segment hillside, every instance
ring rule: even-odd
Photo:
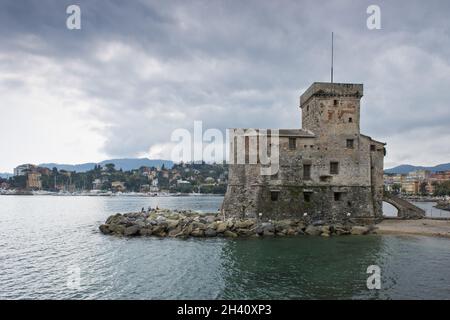
[[[109,163],[113,163],[116,169],[121,169],[127,171],[139,168],[143,166],[150,167],[160,167],[164,164],[165,168],[170,168],[173,166],[173,162],[169,160],[151,160],[147,158],[126,158],[124,159],[115,159],[105,160],[98,163],[89,163],[77,164],[73,165],[69,164],[47,163],[39,164],[40,167],[45,167],[51,169],[55,167],[59,170],[63,170],[81,172],[85,172],[94,168],[94,166],[98,164],[103,166]]]
[[[401,165],[393,168],[387,169],[383,172],[387,173],[390,173],[405,174],[412,171],[419,170],[430,170],[431,172],[442,171],[450,170],[450,163],[444,163],[446,164],[441,164],[431,167],[422,166],[406,165]]]

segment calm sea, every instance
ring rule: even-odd
[[[187,240],[147,238],[120,238],[99,234],[98,227],[109,215],[118,212],[136,211],[149,206],[206,211],[217,211],[223,197],[203,196],[147,198],[133,197],[70,197],[36,196],[0,196],[0,299],[229,299],[233,298],[254,299],[393,299],[450,298],[450,240],[437,238],[394,236],[362,236],[322,238],[311,237],[235,240],[219,239],[193,239]],[[381,290],[369,290],[366,285],[368,265],[378,265],[381,269]]]

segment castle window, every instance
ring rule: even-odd
[[[303,179],[306,180],[310,180],[311,178],[311,165],[309,164],[304,164],[303,167]]]
[[[330,174],[338,174],[339,172],[339,163],[337,162],[330,162]]]
[[[376,151],[376,146],[372,144],[370,147],[371,152],[372,151]]]
[[[338,100],[334,100],[334,106],[337,106],[338,104]]]
[[[334,192],[334,201],[340,201],[341,199],[341,193],[339,192]]]
[[[310,202],[311,200],[311,192],[304,192],[303,194],[304,198],[304,202]]]
[[[308,104],[306,108],[307,112],[309,111],[309,106]]]
[[[346,143],[347,148],[352,149],[354,148],[354,140],[352,139],[348,139],[347,138]]]
[[[352,117],[349,117],[348,121],[350,122],[348,123],[352,123],[353,121]]]
[[[289,138],[289,149],[291,150],[295,150],[296,148],[296,138]]]
[[[279,191],[271,191],[271,201],[278,201],[279,195]]]

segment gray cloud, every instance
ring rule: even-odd
[[[65,28],[65,9],[72,1],[3,1],[0,5],[0,71],[14,76],[0,79],[0,88],[15,90],[25,96],[30,89],[30,83],[21,82],[21,74],[44,79],[43,88],[65,101],[64,108],[81,99],[88,107],[77,111],[82,117],[99,123],[96,133],[105,139],[101,151],[110,156],[132,156],[145,153],[153,146],[167,143],[173,130],[180,127],[191,128],[194,120],[204,120],[204,126],[222,129],[229,127],[300,127],[298,96],[314,81],[327,81],[329,77],[330,32],[336,32],[335,81],[365,83],[362,111],[362,132],[389,143],[388,164],[404,162],[430,164],[449,160],[450,149],[441,145],[450,139],[450,107],[450,63],[450,28],[447,15],[450,5],[448,1],[376,1],[382,12],[382,30],[371,31],[366,28],[366,8],[374,1],[311,1],[132,1],[78,1],[82,11],[82,31],[70,31]]]

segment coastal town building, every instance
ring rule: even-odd
[[[41,178],[41,174],[37,172],[31,172],[27,174],[27,189],[41,189],[42,187]]]
[[[383,162],[385,154],[385,143],[377,141],[360,132],[360,101],[363,95],[363,85],[342,83],[314,83],[300,96],[300,106],[302,113],[302,129],[280,129],[273,133],[269,129],[269,143],[277,137],[279,141],[279,171],[273,175],[262,175],[261,170],[264,166],[259,159],[254,163],[249,163],[250,156],[250,141],[264,141],[262,136],[266,131],[255,129],[230,129],[230,156],[235,157],[240,152],[244,152],[245,163],[239,163],[234,159],[230,159],[228,185],[222,208],[224,215],[244,218],[251,217],[259,217],[263,219],[298,218],[307,216],[316,219],[331,221],[339,221],[349,218],[369,223],[382,218],[383,184]],[[244,140],[244,149],[238,150],[239,140]],[[258,143],[256,150],[261,149]]]
[[[101,190],[103,184],[101,179],[95,179],[92,183],[92,189],[95,190]]]
[[[450,170],[446,171],[438,171],[433,173],[429,170],[415,170],[405,174],[396,174],[394,173],[384,174],[384,185],[386,191],[395,192],[407,195],[434,195],[437,185],[450,181]]]
[[[121,181],[114,181],[112,182],[111,183],[111,187],[112,191],[119,192],[124,192],[126,190],[125,183]]]
[[[30,164],[23,164],[21,165],[20,165],[15,168],[14,169],[14,176],[23,176],[27,175],[27,173],[32,171],[36,169],[37,167],[36,165]]]

